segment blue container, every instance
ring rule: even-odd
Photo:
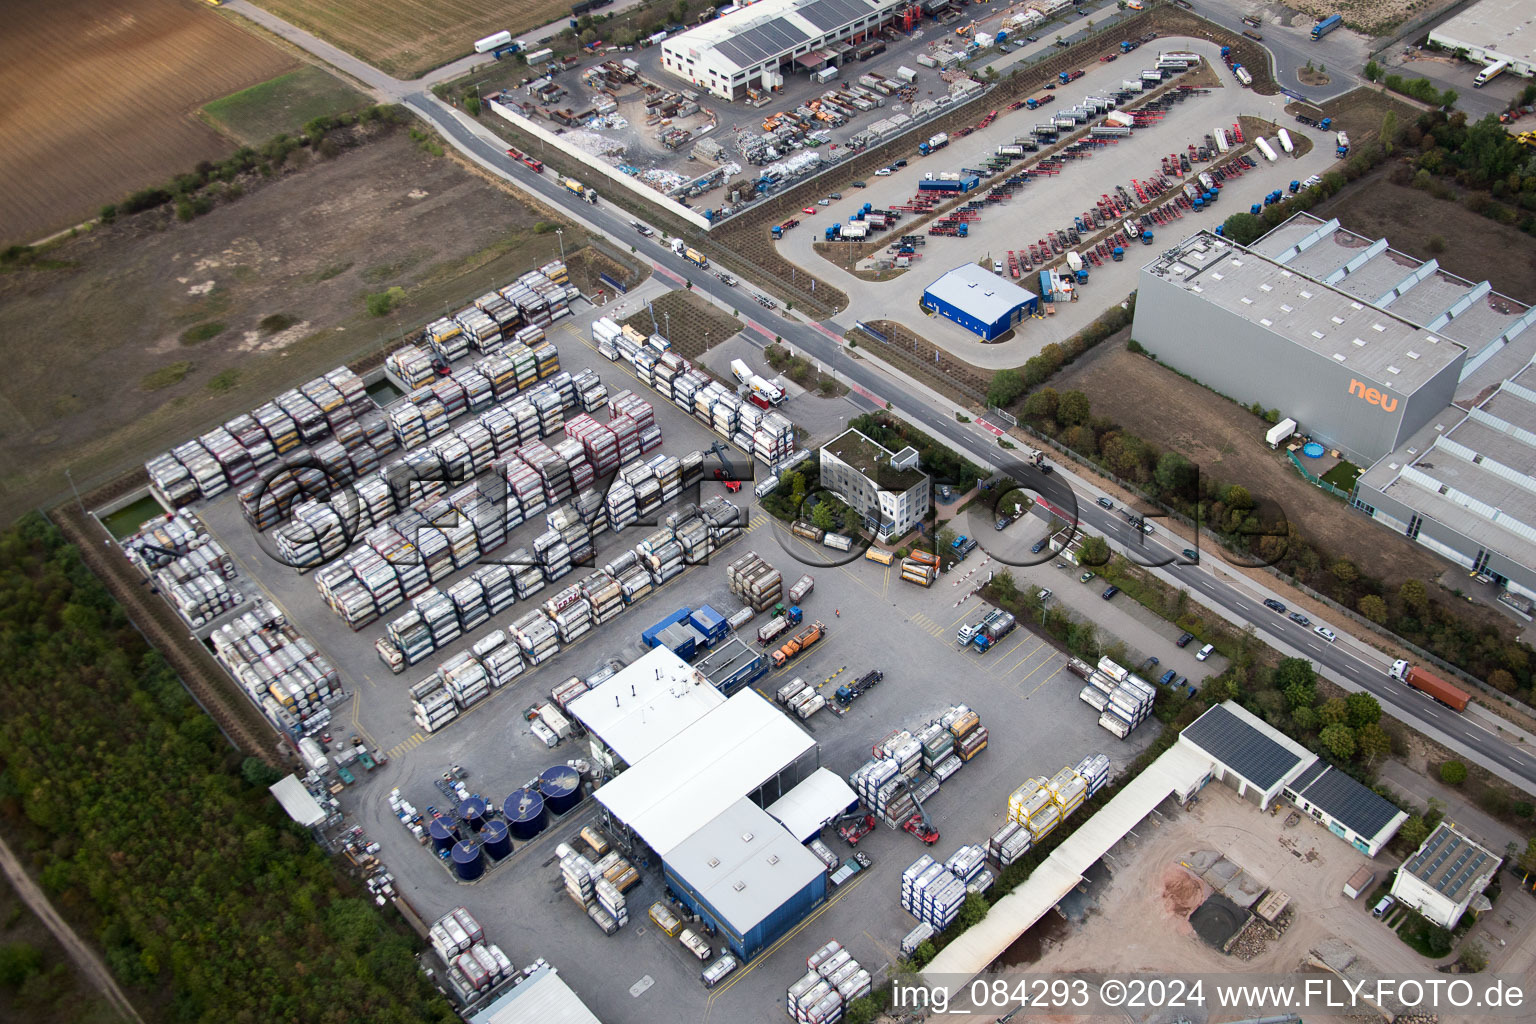
[[[499,820],[492,820],[487,822],[481,834],[484,849],[487,854],[498,861],[510,855],[513,850],[513,842],[507,824]]]
[[[483,875],[485,867],[484,855],[479,845],[467,842],[458,842],[452,849],[453,866],[457,878],[462,881],[474,881]]]
[[[486,810],[485,801],[479,797],[473,797],[461,803],[458,809],[459,816],[470,829],[477,832],[482,828],[485,822]]]
[[[428,824],[428,833],[431,839],[434,851],[439,852],[451,848],[458,840],[457,831],[447,819],[433,818]]]
[[[547,825],[547,816],[544,798],[537,790],[525,788],[514,792],[508,797],[503,806],[503,812],[507,819],[512,836],[519,841],[529,841],[541,833]]]
[[[690,617],[690,623],[705,639],[707,643],[711,644],[725,636],[728,629],[728,623],[725,617],[707,604],[694,611]]]
[[[642,640],[650,649],[661,645],[660,634],[668,627],[686,620],[692,611],[688,608],[681,608],[642,632]]]
[[[546,770],[540,777],[539,790],[547,807],[556,814],[563,815],[580,803],[583,797],[580,785],[580,775],[575,769],[567,765],[559,765]]]

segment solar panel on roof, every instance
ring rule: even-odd
[[[798,13],[824,32],[843,26],[869,13],[869,8],[857,0],[819,0],[799,9]]]
[[[1267,790],[1299,763],[1300,757],[1219,704],[1212,708],[1184,730],[1183,736],[1254,785]]]

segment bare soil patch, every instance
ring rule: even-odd
[[[1108,417],[1147,441],[1183,454],[1200,467],[1202,473],[1228,484],[1241,484],[1254,494],[1278,503],[1303,537],[1334,557],[1370,554],[1370,571],[1394,591],[1407,578],[1431,582],[1446,568],[1446,563],[1421,546],[1378,525],[1343,502],[1303,480],[1282,452],[1271,451],[1262,438],[1269,425],[1247,410],[1142,355],[1133,354],[1121,343],[1109,340],[1075,362],[1050,383],[1059,391],[1077,389],[1088,395],[1095,415]],[[1495,611],[1467,606],[1461,613],[1479,622],[1486,618],[1506,629],[1508,623]]]
[[[1208,892],[1203,882],[1178,865],[1169,865],[1163,877],[1162,897],[1164,910],[1170,917],[1185,921],[1204,900]]]
[[[307,165],[185,224],[158,210],[62,243],[48,253],[64,269],[27,269],[0,275],[0,312],[7,322],[0,349],[9,371],[0,382],[0,512],[6,518],[70,491],[62,470],[68,465],[83,490],[338,363],[377,355],[420,324],[560,254],[554,231],[535,231],[543,217],[449,159],[429,157],[401,133]],[[565,223],[565,243],[575,283],[589,289],[597,270],[615,268],[606,257],[589,259],[584,232]],[[399,286],[407,300],[387,318],[370,317],[363,306],[366,294]],[[216,320],[226,328],[194,346],[183,344],[183,333]],[[151,376],[182,361],[192,364],[179,380]],[[231,388],[211,391],[209,384],[229,370],[240,371]],[[139,388],[146,376],[163,386],[152,392]]]
[[[135,189],[159,185],[201,161],[230,153],[232,145],[193,115],[196,107],[297,66],[292,57],[200,4],[139,0],[24,0],[6,5],[5,31],[0,32],[0,65],[7,110],[6,143],[0,153],[0,238],[8,243],[33,241],[53,230],[78,223]]]
[[[706,351],[727,340],[743,329],[742,322],[685,290],[672,290],[650,303],[651,310],[642,309],[621,322],[649,334],[658,328],[671,341],[673,350],[691,361],[698,361]]]
[[[1387,164],[1355,182],[1312,211],[1321,218],[1338,217],[1342,226],[1372,238],[1386,237],[1394,248],[1422,259],[1435,258],[1447,271],[1473,281],[1489,280],[1495,290],[1526,303],[1536,302],[1536,248],[1522,232],[1474,213],[1455,202],[1435,198],[1425,192],[1395,182],[1397,165]]]

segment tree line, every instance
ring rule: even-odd
[[[281,812],[266,790],[278,773],[234,751],[57,530],[35,513],[0,535],[0,821],[51,897],[101,949],[116,978],[158,1019],[191,1024],[323,1024],[366,1021],[388,1024],[455,1020],[453,1013],[415,966],[413,938],[338,874],[335,864]]]

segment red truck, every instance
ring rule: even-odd
[[[1425,694],[1456,711],[1464,712],[1471,698],[1468,693],[1453,685],[1404,660],[1396,660],[1389,673],[1392,677]]]

